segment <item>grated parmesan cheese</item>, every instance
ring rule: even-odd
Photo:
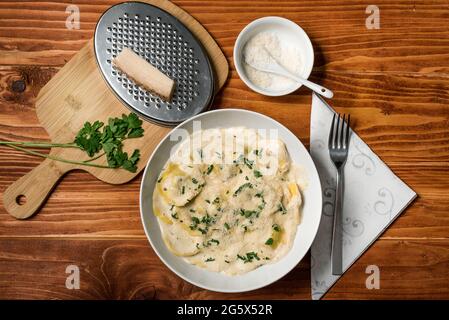
[[[265,66],[273,62],[269,54],[281,65],[293,74],[301,75],[303,68],[303,64],[301,60],[301,54],[299,48],[290,43],[284,41],[280,41],[279,37],[273,32],[261,32],[250,39],[245,46],[243,50],[244,60],[249,62],[254,65]],[[247,76],[252,83],[264,89],[275,91],[281,91],[287,89],[296,85],[296,82],[288,78],[257,70],[250,66],[244,62],[243,67]]]

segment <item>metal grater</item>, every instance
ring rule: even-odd
[[[127,2],[113,6],[102,15],[96,27],[94,41],[96,59],[105,80],[113,91],[127,107],[146,119],[164,125],[175,125],[207,109],[212,101],[214,89],[214,76],[208,56],[201,44],[187,28],[178,20],[168,13],[154,6],[139,2]],[[176,87],[171,102],[166,102],[137,85],[112,65],[112,60],[124,47],[130,48],[176,82]]]

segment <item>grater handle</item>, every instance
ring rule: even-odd
[[[50,159],[46,159],[32,170],[9,186],[3,194],[3,203],[6,210],[14,217],[18,219],[25,219],[31,216],[38,210],[48,197],[50,193],[60,179],[70,168],[64,164],[58,163]]]

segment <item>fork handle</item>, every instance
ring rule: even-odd
[[[344,182],[343,165],[337,171],[337,181],[335,199],[333,226],[332,238],[331,259],[332,275],[340,275],[343,273],[342,238],[342,232],[343,234],[342,225],[343,196],[344,194]]]

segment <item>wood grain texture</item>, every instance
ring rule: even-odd
[[[439,73],[449,71],[449,54],[446,49],[449,44],[449,32],[447,26],[449,9],[445,0],[396,1],[382,0],[376,1],[376,5],[381,9],[381,31],[365,29],[365,9],[373,1],[327,0],[282,1],[262,0],[230,1],[216,0],[206,1],[178,0],[173,2],[180,6],[199,20],[212,35],[227,56],[231,60],[234,41],[239,32],[247,23],[262,16],[273,15],[283,16],[299,23],[311,37],[316,53],[316,68],[326,70],[377,72],[394,72]],[[66,15],[65,10],[70,1],[49,1],[43,2],[33,1],[11,2],[7,1],[0,3],[0,64],[16,65],[21,64],[35,64],[60,66],[67,62],[73,54],[83,46],[84,41],[92,37],[95,24],[102,12],[119,1],[113,0],[100,1],[78,0],[74,2],[81,10],[81,30],[66,30],[65,25]]]
[[[2,249],[0,253],[0,263],[2,267],[0,275],[0,298],[29,299],[55,298],[60,299],[227,299],[259,299],[263,298],[290,299],[310,299],[310,260],[308,256],[286,276],[268,287],[241,294],[230,294],[216,293],[201,289],[183,281],[162,264],[150,247],[146,240],[85,240],[35,239],[31,242],[23,239],[2,240]],[[326,296],[326,299],[361,298],[380,299],[415,298],[445,298],[449,293],[449,288],[440,284],[449,282],[449,239],[428,241],[416,240],[379,240],[345,275]],[[378,265],[381,271],[381,290],[367,290],[365,286],[366,275],[365,268],[372,264]],[[65,287],[66,275],[65,270],[68,265],[77,265],[80,270],[80,290],[70,290]]]
[[[255,18],[270,15],[284,16],[300,24],[311,37],[315,50],[315,64],[312,80],[332,89],[336,95],[331,103],[337,110],[351,113],[356,131],[391,168],[394,172],[419,194],[416,200],[324,297],[331,299],[449,298],[449,198],[447,194],[449,179],[449,10],[446,0],[395,1],[383,0],[375,2],[381,12],[381,29],[368,31],[365,27],[365,8],[373,2],[344,0],[222,1],[178,0],[173,2],[191,14],[211,33],[223,51],[231,67],[230,79],[215,100],[214,108],[243,108],[264,113],[283,123],[307,145],[309,138],[310,93],[302,89],[286,97],[276,98],[264,97],[250,91],[239,79],[232,64],[232,50],[237,35],[244,26]],[[138,195],[141,176],[122,186],[107,185],[80,171],[68,173],[39,214],[27,221],[18,221],[9,216],[0,202],[0,298],[111,299],[168,299],[245,298],[310,299],[310,259],[306,258],[287,276],[267,288],[243,294],[218,294],[197,288],[179,279],[159,261],[145,238],[139,216]],[[35,111],[36,94],[49,80],[92,36],[97,18],[116,0],[0,2],[0,139],[43,140],[50,138],[39,123]],[[40,160],[0,146],[0,191],[38,164]],[[65,8],[72,3],[79,6],[81,13],[81,30],[65,29]],[[81,270],[81,290],[67,290],[65,269],[68,264],[77,264]],[[365,268],[371,264],[379,265],[381,272],[381,290],[367,290]]]

